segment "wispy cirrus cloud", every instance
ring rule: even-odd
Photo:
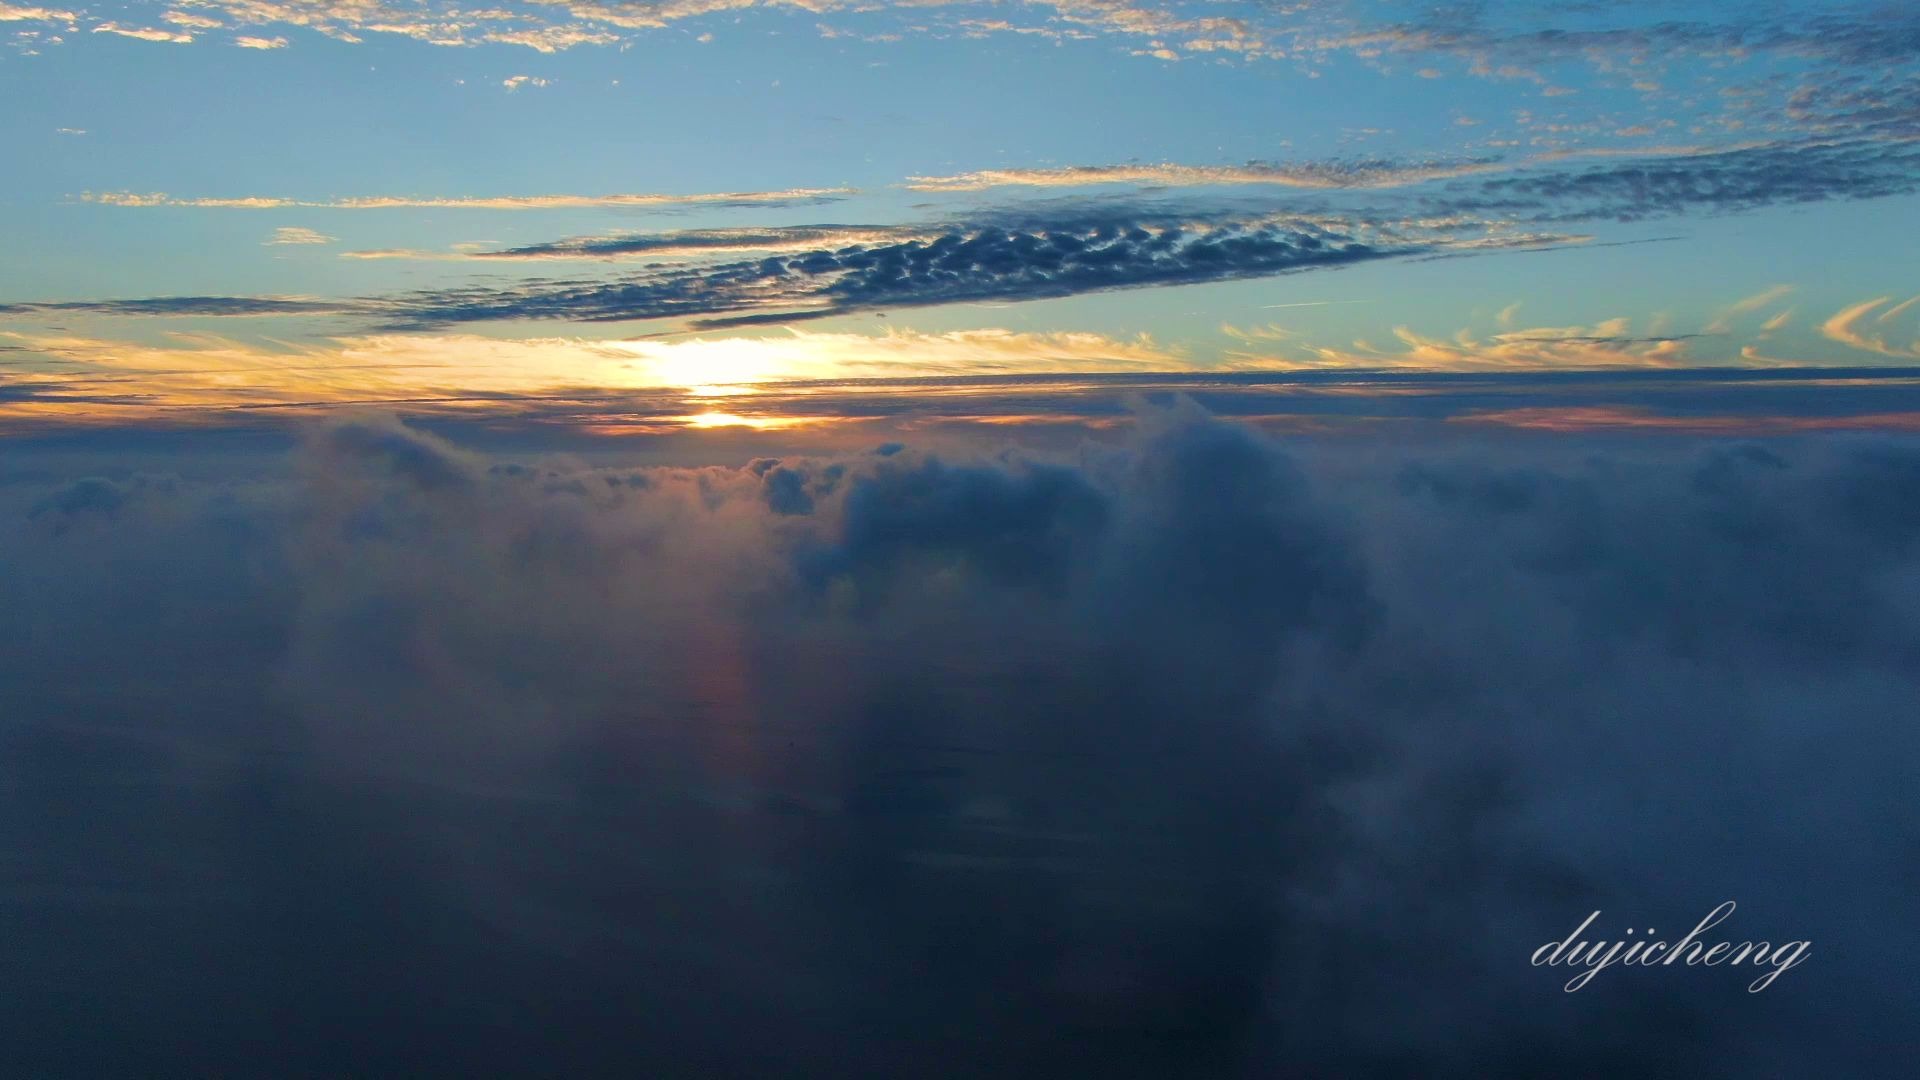
[[[1397,346],[1378,346],[1363,340],[1341,347],[1314,344],[1281,327],[1222,327],[1226,335],[1243,346],[1228,353],[1228,362],[1258,368],[1339,369],[1416,369],[1437,371],[1631,369],[1684,367],[1693,362],[1686,345],[1698,334],[1634,334],[1629,318],[1621,317],[1582,327],[1535,327],[1480,334],[1464,328],[1447,337],[1431,336],[1401,325],[1392,329]]]
[[[839,201],[855,192],[849,188],[803,188],[778,191],[667,194],[647,193],[620,193],[597,195],[559,194],[515,196],[365,196],[325,199],[266,196],[217,197],[180,197],[162,193],[113,192],[85,192],[76,197],[82,202],[126,208],[276,209],[291,208],[341,210],[446,209],[510,211],[560,209],[669,209],[692,206],[749,207],[788,207],[818,205]]]
[[[1890,324],[1920,302],[1920,296],[1895,304],[1892,296],[1884,296],[1849,305],[1821,323],[1820,330],[1824,337],[1856,349],[1904,359],[1920,359],[1920,329],[1912,329],[1913,339],[1903,344],[1889,339],[1888,331],[1877,329]],[[1868,317],[1878,312],[1870,327]]]
[[[1736,319],[1771,306],[1794,292],[1795,286],[1787,284],[1778,284],[1729,305],[1706,326],[1708,333],[1725,333],[1731,329]],[[1770,331],[1778,329],[1785,324],[1783,315],[1776,315],[1766,323],[1764,329]]]
[[[914,190],[936,192],[971,192],[1011,186],[1036,187],[1077,187],[1114,184],[1172,186],[1267,185],[1313,189],[1382,188],[1403,186],[1502,169],[1497,158],[1478,158],[1458,161],[1404,162],[1385,159],[1289,163],[1253,162],[1238,166],[1200,166],[1169,163],[1083,166],[1036,169],[995,169],[943,176],[910,176],[907,186]]]

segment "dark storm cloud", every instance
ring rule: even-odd
[[[313,428],[289,473],[263,462],[237,480],[121,475],[0,485],[0,671],[6,994],[0,1029],[13,1064],[30,1074],[449,1074],[1228,1077],[1900,1075],[1920,842],[1905,807],[1920,744],[1902,723],[1920,686],[1920,450],[1910,441],[1433,446],[1427,452],[1275,442],[1182,406],[1146,413],[1132,442],[1049,459],[1008,451],[938,458],[910,446],[726,468],[592,468],[562,459],[494,462],[384,420]],[[1629,925],[1681,932],[1726,898],[1739,900],[1732,937],[1812,938],[1810,959],[1755,996],[1745,969],[1609,969],[1578,995],[1526,957],[1598,908],[1610,936]]]

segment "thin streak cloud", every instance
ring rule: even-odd
[[[1240,166],[1201,166],[1170,164],[1078,166],[1049,169],[986,170],[946,176],[914,176],[906,184],[912,190],[935,192],[971,192],[1011,186],[1038,187],[1077,187],[1112,184],[1172,186],[1261,185],[1314,189],[1383,188],[1405,186],[1496,170],[1502,167],[1496,158],[1446,162],[1400,162],[1388,160],[1368,160],[1280,164],[1256,161]]]
[[[274,209],[292,208],[342,210],[426,209],[464,209],[504,211],[570,209],[670,208],[701,205],[783,207],[828,204],[856,193],[848,187],[775,191],[674,194],[646,194],[487,196],[460,197],[366,196],[319,200],[264,196],[224,197],[178,197],[162,193],[108,192],[79,194],[80,202],[127,208]]]

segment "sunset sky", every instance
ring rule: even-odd
[[[0,0],[0,1074],[39,1077],[548,1077],[890,1080],[1617,1080],[1622,1077],[1911,1079],[1920,1002],[1920,815],[1920,2],[1585,0],[327,0]],[[1752,966],[1611,966],[1583,989],[1532,959],[1589,920],[1594,941],[1672,941],[1724,904],[1738,911],[1702,943],[1776,942],[1765,992]]]
[[[720,394],[777,381],[1169,373],[1198,381],[1268,372],[1889,368],[1920,362],[1920,100],[1911,5],[1212,3],[557,2],[474,7],[368,0],[197,0],[64,8],[0,2],[0,145],[7,147],[0,218],[0,426],[15,432],[278,423],[278,414],[383,404],[411,413],[604,432],[843,417],[846,396]],[[1900,380],[1875,381],[1880,393],[1771,395],[1765,408],[1709,394],[1682,408],[1593,391],[1520,403],[1562,409],[1561,424],[1724,408],[1768,423],[1813,410],[1865,426],[1912,426],[1914,403]],[[889,393],[862,406],[945,415],[1023,413],[989,385],[960,408]],[[1494,413],[1444,380],[1419,391],[1435,415]],[[1078,381],[1046,393],[1053,413],[1085,405]]]

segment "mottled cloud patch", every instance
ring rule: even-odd
[[[1457,188],[1457,195],[1434,200],[1434,207],[1461,212],[1515,214],[1537,222],[1607,219],[1630,221],[1674,216],[1693,211],[1736,212],[1774,205],[1888,197],[1920,191],[1920,143],[1845,139],[1773,142],[1721,150],[1698,150],[1682,155],[1604,163],[1583,168],[1530,170]]]
[[[1337,266],[1406,254],[1419,248],[1375,245],[1350,234],[1305,224],[1154,227],[1116,221],[1100,227],[1029,232],[991,228],[948,232],[932,240],[826,249],[686,270],[668,270],[609,282],[533,283],[520,287],[414,293],[391,298],[394,310],[421,324],[552,318],[592,321],[683,317],[709,326],[815,318],[860,311],[994,300],[1029,300],[1114,289],[1229,280]]]

